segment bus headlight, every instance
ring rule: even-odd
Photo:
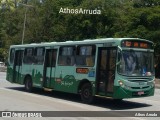
[[[119,80],[118,82],[120,86],[126,89],[130,90],[132,88],[129,86],[125,85],[123,81]]]
[[[124,86],[123,82],[120,80],[118,82],[120,86]]]

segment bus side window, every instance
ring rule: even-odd
[[[77,47],[77,52],[76,61],[76,65],[81,66],[94,66],[95,58],[95,53],[96,49],[95,45],[83,45],[85,46],[81,45]]]
[[[53,51],[52,56],[52,63],[53,61],[52,66],[53,67],[57,66],[56,65],[57,53],[57,49]]]
[[[86,65],[89,66],[94,66],[94,61],[95,57],[93,56],[87,56],[86,59]]]
[[[36,48],[35,50],[34,57],[35,55],[34,59],[34,63],[37,64],[43,64],[44,60],[44,55],[45,49],[41,47],[42,48]]]
[[[75,52],[75,47],[73,46],[66,46],[64,47],[60,47],[59,57],[58,61],[58,65],[67,66],[73,66],[75,63],[75,56],[74,58]]]
[[[11,64],[13,64],[15,56],[15,49],[13,47],[10,51],[10,55],[9,59],[10,57],[9,62]]]
[[[33,53],[34,49],[32,48],[26,48],[25,51],[24,56],[24,60],[22,61],[26,64],[32,64],[34,61]]]

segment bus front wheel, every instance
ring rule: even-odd
[[[27,92],[31,92],[32,90],[32,81],[30,77],[27,77],[25,80],[25,89]]]
[[[81,88],[81,98],[82,102],[89,104],[93,102],[92,88],[91,84],[89,83],[85,83]]]

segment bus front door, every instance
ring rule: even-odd
[[[16,50],[15,52],[15,56],[13,70],[13,82],[16,83],[20,83],[21,79],[22,65],[22,64],[23,50]]]
[[[100,95],[111,97],[112,97],[113,93],[113,89],[115,76],[116,60],[116,54],[117,48],[115,47],[111,47],[107,48],[99,48],[98,57],[99,58],[97,66],[97,94]]]
[[[44,75],[43,80],[43,87],[46,88],[53,88],[54,87],[55,71],[56,60],[57,54],[57,49],[46,49],[45,62],[44,67],[44,71],[43,75],[44,73],[43,77]]]

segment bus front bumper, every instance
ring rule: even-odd
[[[136,90],[128,90],[119,86],[115,86],[114,89],[114,91],[113,98],[116,99],[131,98],[137,98],[142,97],[153,96],[154,94],[155,87],[149,88],[151,89],[143,90],[144,89]]]

